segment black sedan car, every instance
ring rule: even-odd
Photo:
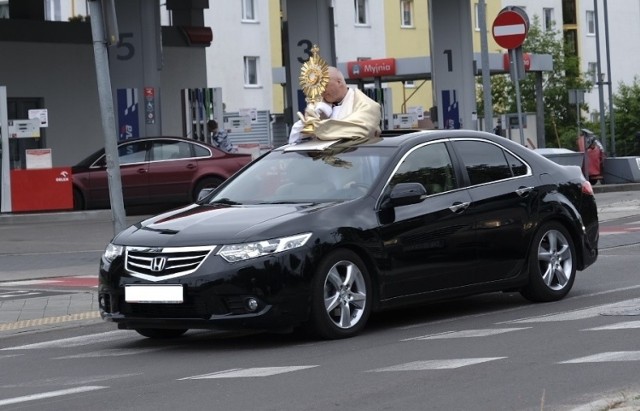
[[[114,236],[101,259],[99,278],[99,301],[102,318],[151,338],[177,337],[190,329],[235,329],[288,330],[303,327],[326,339],[354,336],[364,328],[371,312],[429,301],[497,291],[518,292],[533,302],[559,300],[568,294],[577,274],[597,260],[599,231],[597,209],[591,185],[576,166],[561,166],[514,142],[488,133],[464,130],[425,131],[359,142],[313,140],[279,148],[262,156],[197,203],[147,219]]]

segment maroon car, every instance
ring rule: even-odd
[[[164,207],[187,204],[196,200],[201,189],[216,187],[252,160],[251,155],[228,153],[210,145],[196,140],[177,137],[148,137],[120,142],[118,148],[124,203],[126,207],[151,205]],[[74,209],[110,208],[105,150],[101,149],[72,167]]]

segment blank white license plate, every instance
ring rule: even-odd
[[[182,285],[167,285],[157,284],[155,285],[129,285],[125,286],[125,301],[129,303],[167,303],[176,304],[184,302],[184,294]]]

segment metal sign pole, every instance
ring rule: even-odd
[[[522,114],[521,101],[519,81],[520,76],[519,69],[519,65],[517,59],[517,53],[516,49],[510,49],[511,59],[511,69],[513,73],[513,79],[516,91],[516,98],[517,110],[519,133],[521,143],[524,147],[525,141],[522,120]]]
[[[105,142],[105,151],[107,162],[107,173],[114,230],[114,234],[118,234],[126,228],[125,212],[123,199],[121,178],[117,144],[117,136],[113,103],[112,92],[107,54],[104,24],[102,18],[102,10],[101,3],[97,0],[89,0],[91,19],[91,24],[95,58],[96,71],[99,99],[102,117],[102,126]]]
[[[0,163],[1,188],[0,195],[0,212],[12,212],[11,199],[10,159],[8,131],[8,121],[7,98],[6,86],[0,86],[0,150],[1,154]]]

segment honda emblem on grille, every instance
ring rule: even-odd
[[[164,270],[166,263],[166,257],[155,257],[152,261],[151,266],[151,270],[154,272],[159,272]]]

